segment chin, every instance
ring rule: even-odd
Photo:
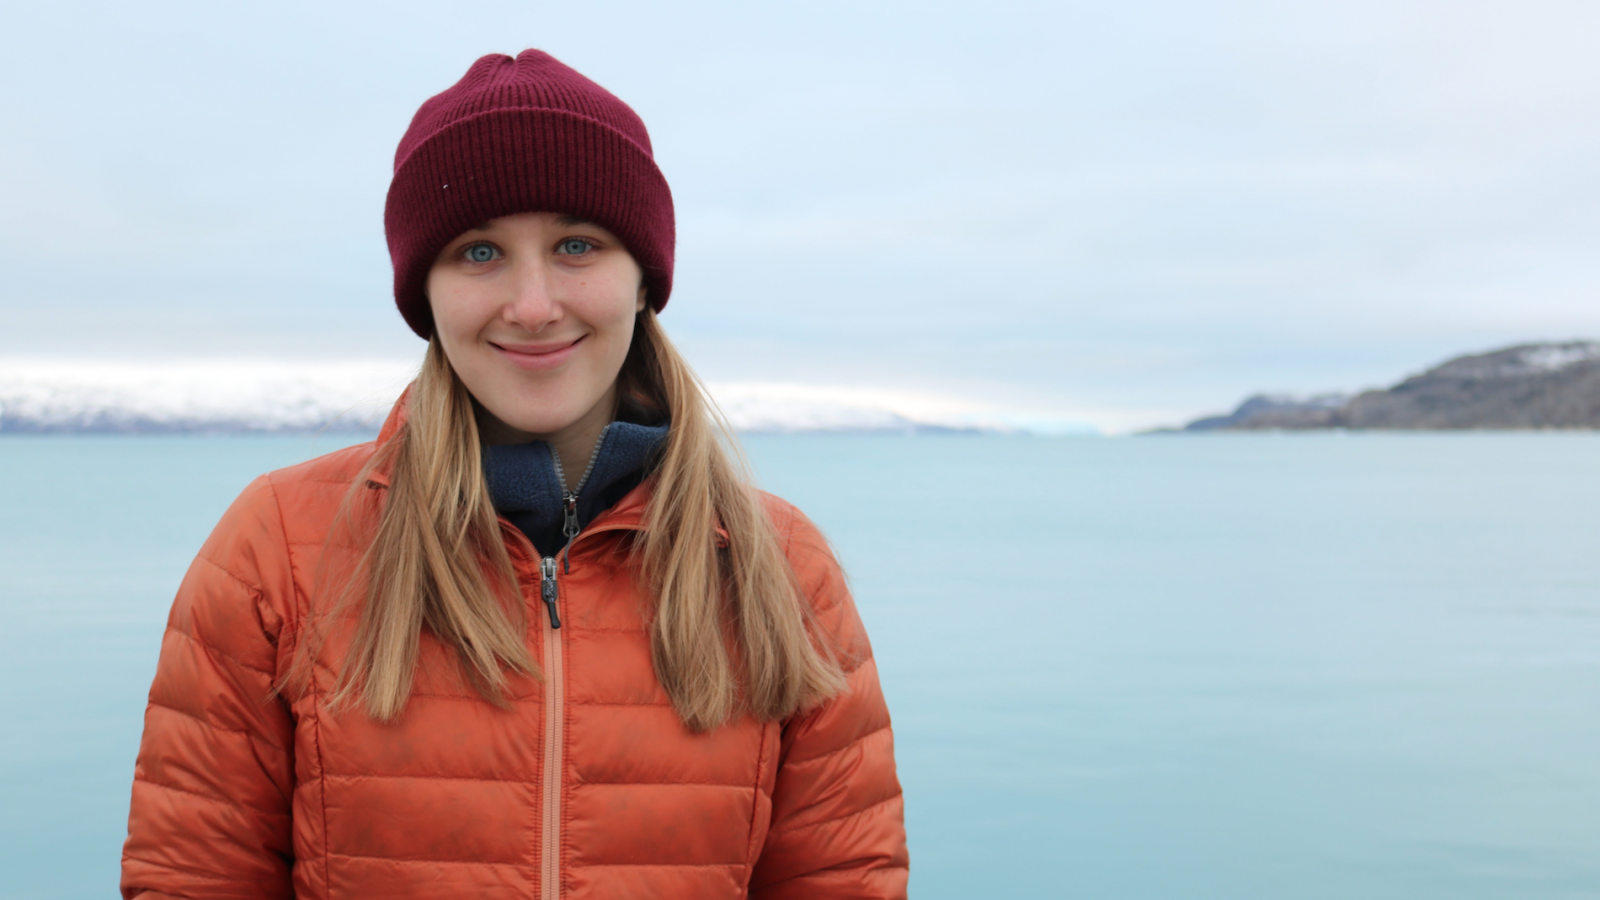
[[[486,409],[504,424],[519,431],[536,435],[549,435],[571,426],[582,418],[593,404],[586,405],[579,402],[543,402],[535,397],[521,396],[513,403],[485,405]]]
[[[566,411],[555,411],[545,408],[535,411],[518,411],[509,416],[496,416],[505,424],[519,431],[536,435],[546,435],[558,432],[577,422],[582,416],[577,413],[566,414]]]
[[[523,434],[543,437],[554,435],[582,420],[605,398],[607,391],[591,383],[591,379],[571,375],[588,373],[561,373],[569,377],[547,378],[512,377],[462,378],[467,387],[485,411],[501,424]],[[473,391],[474,381],[480,382],[483,391]]]

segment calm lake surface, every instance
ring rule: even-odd
[[[1547,900],[1600,897],[1600,435],[1319,435],[1092,438],[760,436],[746,442],[764,485],[805,509],[836,542],[873,638],[895,723],[917,898],[989,898]],[[230,499],[256,474],[337,448],[338,438],[79,438],[0,439],[0,895],[23,898],[112,898],[146,691],[170,598],[195,551]]]

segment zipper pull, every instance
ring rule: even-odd
[[[561,626],[557,610],[557,591],[555,557],[546,557],[541,560],[541,597],[547,608],[552,628],[558,630]]]
[[[569,492],[563,497],[564,514],[563,531],[566,541],[563,552],[565,573],[570,574],[570,546],[580,530],[577,517],[577,495]]]

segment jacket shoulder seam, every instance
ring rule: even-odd
[[[255,615],[259,622],[261,615],[260,606],[266,596],[265,588],[255,584],[234,572],[217,560],[207,555],[203,550],[195,558],[212,566],[246,591],[252,603],[256,606]],[[220,651],[215,651],[220,655],[230,659],[244,668],[260,673],[270,679],[275,679],[276,675],[248,665],[239,660]],[[179,631],[205,648],[216,650],[192,635]],[[262,636],[275,646],[279,643],[277,638],[269,637],[263,629]],[[280,638],[282,631],[288,628],[280,628]]]
[[[135,781],[144,783],[155,788],[197,798],[208,802],[225,806],[252,814],[286,819],[291,818],[291,813],[266,810],[244,804],[231,798],[215,796],[181,788],[167,783],[153,780],[148,777],[135,774]]]
[[[840,822],[867,814],[894,801],[902,796],[903,791],[897,788],[894,792],[861,808],[848,813],[793,828],[776,831],[769,836],[769,841],[773,838],[797,834],[809,830]]]
[[[824,760],[849,750],[877,733],[887,730],[892,726],[887,722],[868,731],[861,733],[842,746],[833,749],[817,755],[798,760],[791,760],[790,764],[796,765],[807,764],[820,760]]]
[[[293,555],[287,551],[291,545],[287,532],[287,526],[280,495],[272,473],[266,476],[267,486],[272,498],[279,528],[279,538],[285,549],[284,563],[289,569],[291,596],[288,600],[285,612],[292,615],[297,621],[300,617],[299,588],[299,580],[296,573]],[[285,627],[289,624],[286,620]]]
[[[300,478],[284,478],[285,483],[292,484],[317,484],[338,487],[349,486],[355,479],[353,472],[350,478],[340,478],[321,476],[311,476]],[[278,470],[279,474],[284,470]]]
[[[193,713],[178,708],[174,706],[152,699],[147,702],[150,707],[162,709],[194,721],[213,730],[245,736],[253,741],[257,741],[281,753],[289,753],[287,749],[262,737],[258,734],[247,729],[233,728],[215,723]]]
[[[328,548],[348,550],[354,552],[360,552],[360,549],[352,544],[336,543],[331,543],[327,541],[291,541],[286,539],[284,543],[288,547],[307,547]]]
[[[270,682],[275,679],[274,673],[249,665],[236,657],[217,648],[201,640],[190,632],[168,625],[167,632],[177,635],[199,647],[206,653],[228,661],[246,670],[265,677]]]
[[[242,880],[181,867],[174,866],[165,862],[160,862],[129,854],[124,854],[124,859],[134,861],[184,875],[209,881],[227,884],[241,884],[255,886],[259,886],[258,882],[251,880]]]
[[[800,510],[788,501],[774,495],[768,495],[778,502],[784,520],[783,541],[783,555],[796,575],[795,566],[795,549],[797,533],[800,529],[799,524],[803,519],[809,521]],[[818,595],[822,586],[821,582],[809,590],[804,585],[798,585],[804,597],[811,607],[813,614],[820,614],[832,611],[841,605],[837,600],[824,605]],[[812,552],[820,552],[826,565],[834,569],[840,578],[844,577],[842,568],[824,538],[820,546],[815,547]]]
[[[215,568],[227,577],[241,586],[250,594],[252,600],[259,601],[265,592],[262,588],[234,572],[229,568],[203,551],[196,556],[197,560],[202,560]]]

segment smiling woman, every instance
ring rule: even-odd
[[[621,101],[544,53],[482,57],[458,84],[424,104],[401,143],[385,215],[400,314],[429,345],[421,371],[395,406],[377,440],[257,478],[218,524],[177,592],[147,710],[122,866],[124,897],[904,897],[908,862],[888,717],[867,638],[827,542],[798,510],[749,486],[728,454],[697,380],[656,321],[672,289],[673,208],[642,123]]]

